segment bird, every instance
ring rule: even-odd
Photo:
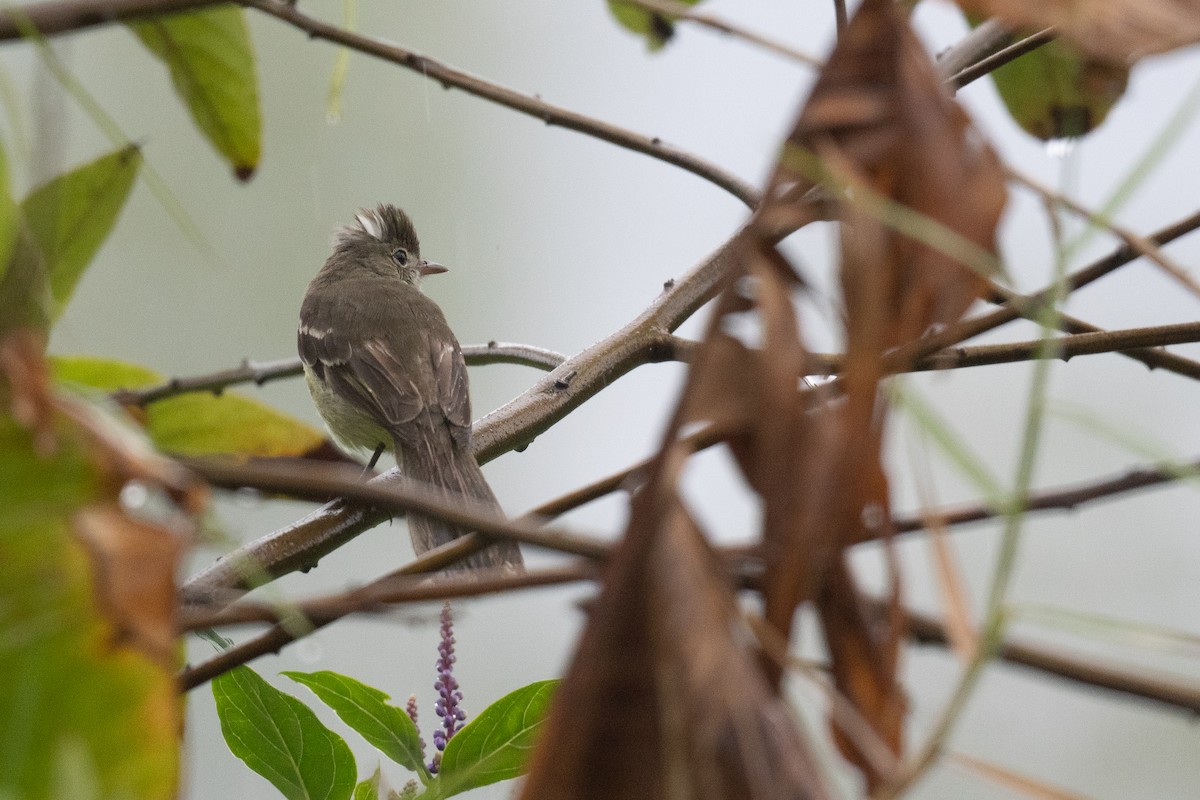
[[[372,209],[358,209],[353,222],[336,230],[331,254],[310,283],[302,301],[297,336],[298,349],[313,402],[336,440],[347,449],[372,451],[371,467],[385,449],[392,451],[403,474],[451,500],[465,498],[491,506],[501,515],[500,506],[472,452],[469,382],[461,347],[438,305],[419,290],[423,277],[446,272],[446,266],[422,258],[418,236],[410,216],[392,204],[381,204]],[[417,513],[408,514],[408,529],[417,555],[466,534],[469,530]],[[524,562],[516,542],[497,541],[454,566],[458,569],[522,571]]]

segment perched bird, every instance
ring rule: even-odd
[[[470,449],[471,421],[468,378],[462,351],[440,308],[418,289],[422,277],[447,271],[445,267],[422,258],[417,234],[409,217],[401,209],[384,204],[372,210],[359,210],[354,223],[337,230],[332,253],[307,289],[300,312],[298,347],[313,402],[336,438],[345,446],[373,451],[372,465],[384,449],[393,451],[404,474],[454,499],[461,496],[500,507]],[[407,522],[417,555],[465,534],[468,530],[411,512]],[[459,563],[469,568],[505,567],[519,569],[524,565],[518,546],[503,540]]]

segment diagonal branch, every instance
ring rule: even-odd
[[[661,295],[636,318],[605,339],[570,358],[513,401],[487,415],[474,429],[474,449],[479,460],[488,461],[506,450],[521,448],[606,386],[639,365],[671,356],[673,348],[663,339],[707,301],[728,263],[737,233],[687,275],[667,285]],[[219,597],[245,590],[247,565],[259,567],[267,576],[276,577],[315,566],[321,558],[389,517],[386,511],[336,500],[319,508],[299,521],[237,549],[189,580],[181,590],[186,597]],[[393,469],[373,480],[384,484],[401,479],[398,470]]]
[[[993,294],[988,300],[1000,306],[992,312],[965,320],[910,344],[899,347],[887,356],[894,369],[984,333],[1021,317],[1037,321],[1041,318],[1043,306],[1059,295],[1058,287],[1050,286],[1032,294],[1022,295],[993,282],[991,287]],[[1143,253],[1126,243],[1109,255],[1068,276],[1062,289],[1064,295],[1075,291],[1140,258]],[[1159,368],[1200,380],[1200,364],[1165,351],[1151,348],[1137,348],[1122,353],[1152,368]],[[1144,238],[1157,248],[1200,228],[1200,212],[1197,212]],[[1099,328],[1065,314],[1058,317],[1061,329],[1074,334],[1100,332]]]
[[[403,47],[321,21],[302,12],[295,5],[284,0],[240,0],[243,4],[288,23],[314,38],[322,39],[409,69],[448,88],[452,87],[541,120],[547,124],[573,130],[636,152],[642,153],[685,170],[724,189],[753,209],[759,202],[759,192],[750,184],[689,152],[664,142],[659,138],[638,134],[607,122],[572,111],[457,69]]]
[[[25,38],[22,19],[44,36],[52,36],[123,21],[132,21],[199,9],[222,4],[229,0],[60,0],[56,2],[41,2],[6,8],[0,13],[0,40],[16,40]]]
[[[1196,714],[1200,712],[1200,685],[1163,675],[1154,675],[1142,667],[1124,667],[1099,663],[1094,658],[1072,655],[1058,649],[1008,639],[1001,642],[995,651],[995,658],[1002,662],[1028,668],[1068,680],[1085,687],[1123,694]],[[942,623],[932,617],[905,609],[906,628],[913,643],[946,646],[949,639]],[[874,599],[868,601],[879,616],[890,613],[891,607],[887,600]]]
[[[447,521],[479,533],[479,550],[488,544],[487,537],[498,537],[592,558],[603,558],[607,547],[591,539],[563,532],[545,530],[537,519],[507,520],[496,516],[489,507],[464,498],[453,502],[393,471],[383,480],[364,481],[359,468],[324,462],[270,462],[238,463],[222,460],[189,460],[186,465],[212,485],[227,488],[252,488],[271,493],[311,499],[339,495],[338,505],[350,512],[388,517],[393,513],[415,511]],[[268,536],[219,560],[183,586],[179,594],[184,605],[227,601],[235,591],[261,577],[276,577],[303,567],[304,558],[297,560],[275,537]]]

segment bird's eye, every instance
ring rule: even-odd
[[[408,263],[409,255],[405,249],[401,248],[393,252],[392,256],[398,265],[404,266]]]

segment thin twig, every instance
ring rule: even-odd
[[[1194,295],[1200,298],[1200,286],[1187,270],[1170,258],[1153,242],[1125,228],[1078,203],[1069,197],[1046,186],[1038,181],[1006,165],[1006,171],[1010,179],[1025,186],[1049,202],[1058,205],[1087,220],[1092,224],[1110,231],[1141,255],[1157,265]]]
[[[696,24],[742,40],[766,50],[806,65],[819,68],[823,65],[820,59],[796,49],[778,40],[755,33],[715,16],[697,11],[692,7],[677,0],[616,0],[620,3],[638,7],[650,12],[667,18],[687,20]]]
[[[173,377],[161,384],[141,389],[121,389],[112,393],[113,400],[122,405],[142,407],[157,401],[192,392],[209,392],[220,395],[229,386],[252,382],[260,386],[271,381],[293,377],[304,373],[299,358],[292,358],[265,362],[245,360],[238,367],[192,377]]]
[[[308,619],[311,625],[304,629],[276,623],[264,633],[242,642],[198,664],[185,667],[177,677],[177,685],[181,692],[186,692],[236,667],[247,663],[263,655],[278,651],[288,644],[344,617],[331,609],[326,616]],[[511,576],[479,576],[477,584],[472,588],[459,583],[456,587],[459,596],[511,590],[520,580]],[[546,571],[546,576],[560,578],[544,584],[526,582],[521,588],[585,579],[586,575],[578,577],[568,574],[569,570],[587,571],[587,565],[577,565],[558,572]],[[362,588],[368,595],[394,581],[393,576],[387,576]],[[436,591],[437,583],[431,583],[430,592]],[[347,613],[354,613],[352,609],[346,607]],[[406,574],[420,574],[415,570]]]
[[[375,513],[386,517],[398,512],[417,511],[491,537],[502,538],[591,558],[604,558],[608,548],[596,540],[558,531],[547,531],[533,519],[507,520],[495,515],[489,506],[463,498],[454,502],[394,471],[371,481],[363,481],[360,468],[323,462],[260,462],[242,463],[220,460],[191,460],[184,463],[212,485],[228,489],[247,488],[299,498],[320,499],[333,495],[368,506]],[[242,551],[221,560],[188,583],[180,592],[185,602],[209,602],[213,597],[228,598],[228,589],[245,588],[251,570],[274,578],[297,567],[289,560],[280,561],[267,542],[260,540],[258,550]],[[221,580],[213,584],[213,569]]]
[[[1079,356],[1136,351],[1148,348],[1189,343],[1200,341],[1200,322],[1129,329],[1108,330],[1066,335],[1053,339],[1053,348],[1043,349],[1038,339],[992,345],[966,347],[956,346],[943,349],[922,358],[908,370],[912,372],[966,368],[1027,361],[1039,358],[1059,359],[1066,361]],[[809,369],[813,375],[835,375],[840,372],[844,359],[843,354],[812,354]]]
[[[140,389],[122,389],[113,393],[112,398],[121,405],[144,406],[163,399],[191,392],[210,392],[217,394],[232,386],[251,382],[260,386],[272,381],[302,375],[303,369],[299,357],[265,362],[244,360],[239,367],[191,377],[174,377],[159,385]],[[530,345],[508,343],[490,342],[485,345],[464,345],[462,351],[468,365],[512,364],[550,370],[565,360],[565,356],[551,350]]]
[[[1041,309],[1054,296],[1054,287],[1048,287],[1032,294],[1022,295],[993,282],[988,300],[1000,306],[992,312],[957,323],[940,332],[929,335],[914,343],[897,348],[888,357],[894,370],[919,359],[972,338],[1021,317],[1038,320]],[[1067,276],[1064,292],[1071,293],[1138,259],[1142,254],[1127,244],[1088,266]],[[1200,364],[1165,351],[1154,349],[1131,349],[1122,353],[1152,368],[1159,368],[1195,379],[1200,379]],[[1145,238],[1160,247],[1193,231],[1200,227],[1199,211]],[[1068,315],[1060,315],[1060,328],[1070,333],[1084,333],[1099,332],[1098,328]]]
[[[433,581],[422,575],[390,576],[362,587],[321,597],[280,605],[257,602],[244,602],[229,606],[218,604],[214,607],[187,606],[182,609],[175,626],[180,633],[211,628],[258,623],[280,624],[298,615],[311,625],[326,625],[351,614],[388,612],[399,605],[445,599],[454,599],[556,585],[593,579],[596,574],[596,563],[590,560],[581,560],[576,563],[513,575],[508,573],[451,575]]]
[[[1078,484],[1044,489],[1029,495],[1021,505],[1024,512],[1055,510],[1073,511],[1081,506],[1131,492],[1173,483],[1190,473],[1200,473],[1200,459],[1192,462],[1171,467],[1138,467],[1117,476],[1096,479]],[[932,512],[944,525],[953,526],[992,520],[1003,516],[1003,512],[980,503],[940,509]],[[914,516],[899,517],[894,520],[894,527],[898,534],[924,530],[925,513]],[[868,541],[874,538],[865,533],[859,541]]]
[[[1153,676],[1143,667],[1122,667],[1098,664],[1093,656],[1074,656],[1057,649],[1009,640],[1000,643],[994,653],[995,658],[1011,664],[1030,668],[1068,680],[1087,688],[1116,692],[1193,713],[1200,713],[1200,685],[1185,682],[1165,676]],[[905,612],[909,637],[917,643],[944,646],[948,644],[946,632],[943,625],[932,617],[909,610]],[[886,600],[868,599],[876,614],[883,615],[891,610]]]
[[[947,83],[956,91],[985,76],[1023,55],[1047,44],[1056,38],[1053,29],[1047,28],[1024,38],[960,70],[948,79]]]

